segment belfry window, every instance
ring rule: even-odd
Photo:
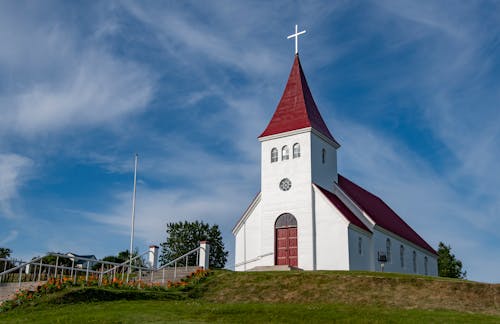
[[[282,147],[282,160],[288,160],[289,158],[289,150],[288,145],[287,147],[286,145]]]
[[[362,237],[358,237],[358,254],[361,255],[362,255]]]
[[[428,275],[428,259],[426,255],[424,258],[424,274],[427,275]]]
[[[400,245],[400,256],[401,268],[404,268],[404,246],[402,245]]]
[[[271,151],[271,163],[279,161],[278,160],[278,150],[275,148],[274,147]]]
[[[322,149],[322,163],[325,164],[326,156],[326,150],[324,149]]]
[[[300,156],[300,145],[299,143],[295,143],[293,146],[293,158],[299,158]]]

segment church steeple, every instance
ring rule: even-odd
[[[334,146],[340,146],[331,134],[322,117],[315,103],[307,82],[297,53],[282,97],[271,120],[265,130],[259,137],[260,138],[296,130],[307,128],[311,128],[333,142]]]

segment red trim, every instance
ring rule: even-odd
[[[338,177],[338,185],[356,204],[368,214],[377,225],[401,237],[434,254],[437,255],[436,251],[421,237],[402,219],[381,199],[339,174]]]
[[[335,194],[332,193],[316,184],[315,184],[320,190],[327,199],[336,207],[349,222],[355,225],[360,228],[369,232],[372,233],[361,221]]]

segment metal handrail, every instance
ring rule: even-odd
[[[127,267],[131,270],[138,270],[139,279],[142,279],[142,272],[151,272],[151,283],[154,279],[154,272],[162,269],[163,275],[162,282],[165,283],[165,271],[168,266],[174,265],[174,280],[177,276],[177,263],[185,258],[185,266],[187,271],[189,262],[188,257],[196,252],[197,256],[195,266],[199,264],[200,249],[206,249],[200,246],[172,260],[158,268],[154,268],[152,264],[148,267],[141,265],[142,266],[133,265],[132,262],[146,255],[154,252],[149,250],[128,260],[118,264],[118,263],[73,255],[50,252],[43,256],[37,257],[29,261],[25,262],[21,260],[16,260],[4,258],[0,258],[0,261],[9,262],[14,266],[0,273],[0,282],[3,281],[4,276],[18,271],[19,275],[18,279],[20,288],[23,280],[23,270],[30,265],[34,265],[35,270],[31,273],[30,270],[29,276],[33,275],[33,281],[40,281],[42,276],[42,270],[45,266],[44,275],[50,276],[50,269],[55,269],[53,276],[57,277],[60,269],[62,278],[64,271],[71,270],[70,276],[76,283],[78,272],[85,272],[86,281],[91,273],[99,275],[99,285],[102,284],[105,275],[112,273],[113,281],[117,273],[117,269],[121,268],[122,281],[124,278],[124,272]],[[49,264],[43,263],[43,259],[50,256],[56,256],[56,264]],[[59,258],[71,259],[72,263],[70,266],[59,264]],[[100,270],[92,270],[90,267],[91,261],[94,265],[98,264],[102,266]],[[112,265],[110,269],[104,270],[104,265]],[[129,282],[130,270],[127,274],[126,282]],[[81,266],[75,266],[75,262],[80,262]],[[82,267],[86,263],[86,268]],[[19,265],[15,266],[16,262]],[[24,276],[25,281],[27,276]]]
[[[126,266],[129,263],[141,257],[146,254],[150,253],[154,253],[151,251],[147,251],[139,255],[138,255],[135,257],[124,262],[119,264],[113,263],[116,266],[103,272],[103,274],[106,274],[120,267]],[[150,268],[144,267],[135,266],[131,265],[131,267],[135,267],[137,269],[142,269],[151,270]],[[101,263],[100,261],[97,263]]]
[[[173,264],[171,263],[176,263],[176,262],[181,260],[194,253],[195,252],[197,252],[202,249],[205,250],[204,248],[200,246],[190,251],[175,259],[165,264],[158,268],[156,269],[159,270],[160,270],[167,267],[167,266]]]

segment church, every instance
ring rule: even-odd
[[[233,229],[235,240],[235,270],[297,268],[305,270],[362,270],[396,272],[437,276],[437,252],[381,199],[337,172],[337,151],[340,146],[325,123],[315,103],[300,62],[296,44],[296,52],[292,68],[281,99],[268,125],[258,138],[261,144],[261,190],[251,202]]]

